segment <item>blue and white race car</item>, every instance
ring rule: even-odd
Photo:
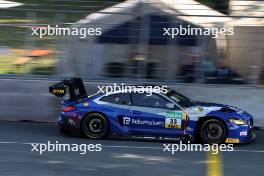
[[[246,112],[232,106],[194,101],[173,90],[169,89],[166,93],[158,93],[154,92],[150,95],[144,90],[129,92],[96,93],[95,95],[87,96],[83,81],[79,78],[70,78],[49,87],[49,91],[53,94],[59,97],[64,97],[62,103],[62,111],[58,121],[62,133],[68,133],[73,130],[78,130],[89,138],[96,139],[106,138],[111,134],[152,137],[157,137],[158,139],[167,138],[176,138],[183,140],[197,141],[210,144],[217,143],[244,143],[254,138],[253,129],[253,117]]]

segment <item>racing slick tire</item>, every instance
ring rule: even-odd
[[[84,117],[84,118],[81,124],[82,131],[85,136],[92,139],[99,139],[106,138],[108,134],[109,130],[109,125],[108,121],[105,116],[101,115],[103,114],[95,113],[91,113]]]
[[[204,121],[201,126],[199,131],[200,137],[201,142],[204,143],[213,144],[217,144],[224,143],[227,137],[227,128],[225,124],[221,121],[217,119],[210,119],[205,121]]]

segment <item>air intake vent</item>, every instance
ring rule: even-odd
[[[230,113],[234,112],[234,110],[226,107],[223,107],[223,109],[222,107],[220,111],[223,112]]]

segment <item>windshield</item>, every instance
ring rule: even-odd
[[[166,96],[167,96],[173,100],[182,107],[189,107],[194,106],[196,105],[195,101],[194,101],[183,95],[173,90],[169,90],[166,94]]]

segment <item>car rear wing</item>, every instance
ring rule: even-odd
[[[87,96],[86,90],[84,86],[83,82],[81,78],[69,78],[64,80],[49,87],[49,92],[54,95],[58,97],[63,97],[65,96],[67,92],[67,88],[68,88],[69,94],[69,101],[77,101],[88,97]]]

